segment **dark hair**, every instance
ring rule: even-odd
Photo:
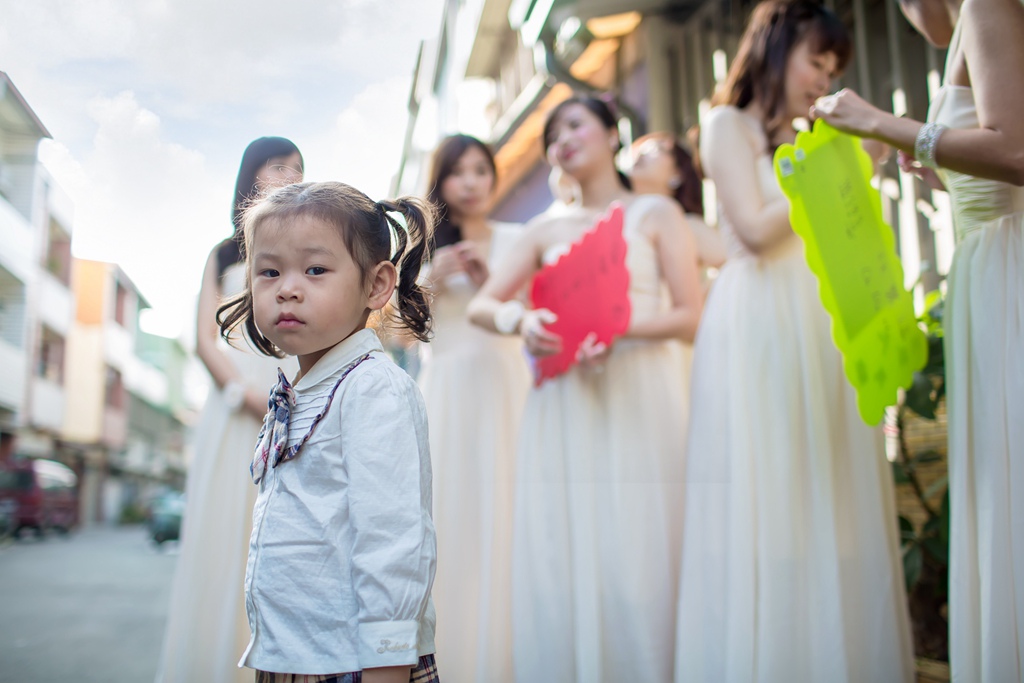
[[[373,267],[383,261],[391,261],[398,270],[395,307],[399,324],[419,340],[428,341],[431,319],[425,292],[418,285],[418,277],[432,233],[433,210],[420,199],[409,197],[375,202],[357,189],[339,182],[293,184],[280,188],[244,211],[243,224],[246,252],[250,253],[256,232],[267,222],[287,222],[305,216],[337,227],[346,247],[365,278]],[[282,356],[280,350],[258,330],[254,319],[251,280],[251,269],[247,269],[245,290],[221,306],[216,313],[222,337],[230,341],[231,332],[241,324],[246,336],[258,350],[267,355]],[[389,212],[399,212],[408,226],[406,230]]]
[[[487,145],[475,137],[463,134],[454,134],[443,139],[433,153],[430,171],[427,200],[437,209],[437,224],[434,231],[434,242],[431,250],[456,243],[462,240],[461,228],[453,223],[448,213],[448,208],[441,195],[441,186],[452,173],[460,158],[471,148],[476,147],[482,151],[497,181],[497,169],[493,153]]]
[[[637,139],[633,143],[634,147],[652,140],[660,144],[663,151],[670,151],[675,166],[680,176],[681,183],[674,191],[673,196],[682,207],[685,213],[703,214],[703,190],[700,176],[695,166],[693,157],[676,136],[667,132],[652,132]]]
[[[242,252],[243,240],[241,217],[246,206],[256,197],[256,177],[271,159],[289,156],[298,152],[302,163],[302,156],[295,144],[284,137],[261,137],[251,142],[244,151],[237,177],[232,207],[233,236],[220,243],[217,252],[218,279],[228,267],[243,260],[245,256]]]
[[[730,104],[742,109],[754,102],[759,104],[765,114],[765,131],[770,141],[785,124],[785,73],[789,57],[794,47],[804,39],[809,40],[812,54],[831,52],[836,55],[839,71],[843,70],[850,59],[852,48],[848,31],[837,15],[814,0],[766,0],[755,7],[748,22],[735,58],[724,83],[712,98],[712,105]]]
[[[547,116],[543,130],[542,142],[545,155],[553,142],[552,137],[555,125],[565,110],[572,105],[581,105],[598,118],[607,130],[618,130],[618,120],[609,103],[600,98],[582,94],[576,94],[561,102],[551,110]],[[618,170],[618,174],[621,184],[627,189],[631,189],[631,183],[626,175]],[[617,152],[623,146],[620,138],[618,142]]]

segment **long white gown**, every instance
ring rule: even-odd
[[[445,290],[433,299],[434,338],[421,348],[424,356],[420,383],[428,412],[434,483],[434,522],[437,534],[438,560],[432,595],[438,619],[435,639],[442,676],[447,683],[506,683],[512,680],[511,607],[510,585],[513,490],[515,483],[515,446],[520,417],[531,379],[519,338],[492,334],[470,324],[465,311],[476,290],[464,273],[447,279]],[[488,259],[492,268],[519,235],[519,226],[493,223]]]
[[[949,607],[951,671],[954,683],[1024,683],[1024,419],[1024,267],[1024,188],[941,169],[939,173],[951,196],[957,245],[949,278],[945,316],[945,340],[949,445],[951,528]],[[945,83],[933,101],[928,118],[952,128],[978,128],[979,120],[971,88]],[[959,51],[959,25],[949,48],[946,75]]]
[[[252,683],[252,670],[237,668],[237,663],[249,640],[249,629],[244,606],[243,586],[256,490],[248,470],[261,423],[244,411],[227,407],[222,392],[213,387],[195,429],[195,457],[190,466],[186,486],[186,509],[182,524],[181,541],[162,653],[156,683]],[[251,352],[243,339],[234,346],[221,345],[252,388],[267,395],[276,381],[278,366],[293,377],[296,367],[294,358],[278,359]],[[243,289],[245,272],[243,263],[228,267],[222,279],[222,292],[227,296]]]
[[[601,373],[576,368],[530,392],[522,423],[519,451],[513,555],[513,625],[516,678],[518,682],[591,683],[634,681],[655,683],[671,679],[682,521],[681,495],[683,470],[682,359],[678,342],[621,340],[616,343]],[[625,231],[633,319],[652,317],[669,305],[654,245],[635,228],[652,198],[636,197],[625,213]],[[564,250],[559,244],[544,255],[547,262],[555,261]]]
[[[685,513],[675,670],[676,683],[868,683],[910,683],[915,673],[901,564],[891,468],[884,455],[882,433],[862,423],[830,334],[830,322],[819,300],[816,281],[806,264],[800,240],[793,234],[766,254],[754,255],[742,245],[722,211],[721,225],[731,252],[710,292],[695,345],[685,491]],[[783,198],[767,153],[757,158],[759,185],[765,202]]]

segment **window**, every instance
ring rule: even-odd
[[[71,239],[65,230],[56,220],[51,217],[50,222],[49,240],[46,255],[45,269],[66,286],[70,286],[71,266]]]
[[[116,323],[124,327],[126,326],[126,318],[127,308],[128,290],[118,281],[115,285],[115,310],[114,315]]]
[[[36,375],[40,377],[59,384],[63,384],[64,376],[65,339],[44,325],[42,329],[42,336],[37,360]]]
[[[120,372],[108,365],[106,369],[105,394],[106,405],[115,409],[124,409],[125,405],[125,390]]]

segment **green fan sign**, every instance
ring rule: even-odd
[[[794,145],[784,144],[775,152],[774,167],[779,184],[790,201],[790,221],[795,232],[803,239],[808,265],[818,280],[820,298],[832,321],[832,338],[843,357],[845,375],[856,391],[859,413],[866,424],[878,424],[886,406],[895,404],[898,387],[910,387],[914,372],[924,367],[927,359],[927,342],[915,319],[912,295],[903,288],[903,269],[895,250],[892,229],[882,221],[879,194],[871,187],[872,163],[857,138],[841,133],[819,119],[811,132],[800,132]]]

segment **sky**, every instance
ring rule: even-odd
[[[304,155],[307,180],[342,180],[378,199],[386,196],[398,167],[407,118],[407,104],[419,41],[438,34],[444,0],[93,0],[0,0],[0,70],[5,71],[53,136],[39,145],[40,159],[74,206],[73,255],[119,263],[153,307],[143,322],[147,331],[188,340],[194,329],[195,304],[204,265],[213,245],[231,234],[230,212],[234,183],[243,150],[251,140],[267,134],[293,139]]]

